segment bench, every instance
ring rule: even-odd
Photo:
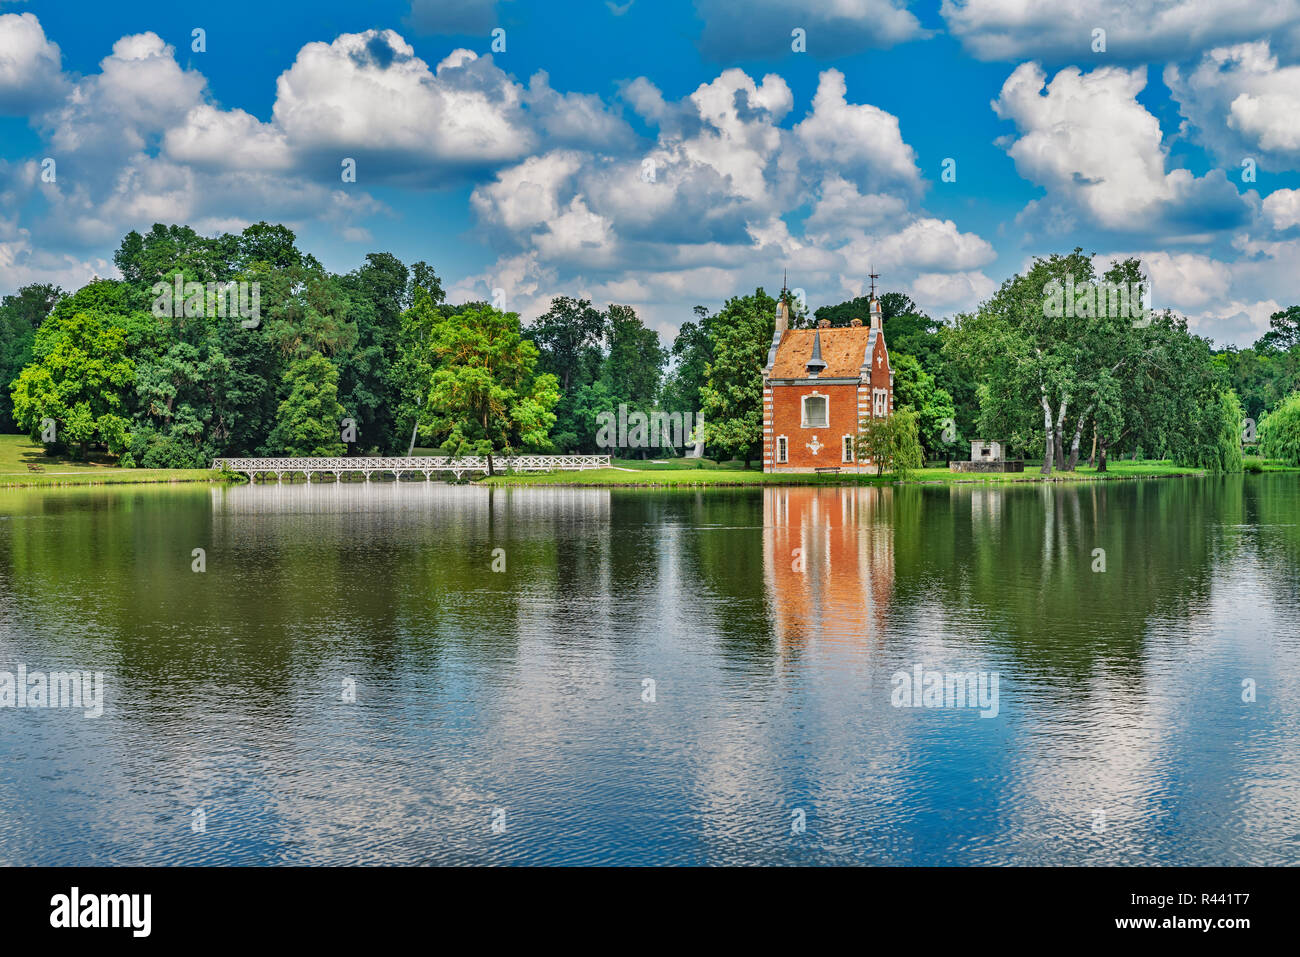
[[[833,473],[837,474],[841,471],[841,467],[837,466],[831,466],[827,467],[816,467],[814,471],[818,474],[829,473]]]

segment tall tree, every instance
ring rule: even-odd
[[[1262,345],[1280,350],[1288,350],[1300,344],[1300,305],[1294,305],[1286,309],[1273,313],[1270,317],[1270,331],[1264,334],[1260,341]]]
[[[37,331],[64,294],[59,287],[48,284],[31,284],[0,300],[0,432],[13,432],[16,428],[10,391],[13,383],[24,367],[30,363]]]
[[[707,330],[713,353],[706,367],[706,382],[701,391],[706,442],[724,454],[743,459],[746,468],[760,451],[762,438],[762,383],[759,371],[764,365],[774,332],[776,301],[759,287],[752,295],[730,298],[718,313],[707,320]]]
[[[277,411],[277,423],[268,442],[282,454],[293,456],[338,456],[344,451],[340,430],[344,411],[337,399],[338,371],[326,357],[320,354],[295,358],[284,375],[285,397]]]
[[[537,348],[521,336],[518,315],[483,306],[436,317],[432,324],[431,356],[435,366],[431,377],[428,401],[421,419],[424,426],[443,450],[452,455],[541,450],[550,448],[549,431],[555,420],[553,409],[558,399],[558,385],[554,374],[536,372]]]
[[[356,329],[356,340],[335,359],[340,375],[339,396],[348,414],[356,420],[358,444],[363,448],[383,452],[392,449],[399,441],[396,434],[397,406],[388,399],[392,370],[398,360],[402,315],[407,303],[409,272],[402,262],[389,253],[370,253],[360,268],[339,279],[349,298],[349,316]]]
[[[711,347],[706,328],[708,313],[705,307],[697,305],[694,309],[696,320],[683,322],[669,352],[673,366],[665,386],[664,407],[672,411],[695,412],[701,408],[701,392],[707,380],[707,368],[712,355]]]
[[[601,381],[616,403],[626,403],[630,410],[649,415],[656,406],[667,350],[663,348],[657,333],[644,325],[631,307],[622,305],[611,305],[607,313],[608,321],[607,330],[608,352],[601,371]]]
[[[594,308],[589,300],[558,296],[540,317],[524,331],[525,337],[536,345],[539,352],[538,370],[556,375],[561,395],[555,408],[556,422],[551,434],[555,445],[561,451],[594,450],[594,419],[590,418],[592,400],[599,394],[591,389],[599,376],[604,359],[602,346],[608,330],[608,315]],[[603,397],[595,404],[603,406]]]
[[[891,358],[895,378],[894,385],[895,409],[916,412],[918,434],[924,450],[933,457],[941,457],[951,453],[952,443],[946,442],[944,436],[950,421],[955,431],[955,413],[952,398],[947,391],[938,387],[933,376],[924,369],[915,357],[902,353],[894,353]]]
[[[445,297],[440,279],[431,267],[421,261],[412,265],[407,297],[410,304],[400,317],[396,353],[389,375],[391,393],[396,405],[395,428],[402,437],[409,435],[407,445],[408,455],[414,449],[421,415],[427,402],[429,385],[434,367],[432,348],[434,322],[441,318],[440,307]]]
[[[75,445],[84,459],[92,443],[101,443],[115,454],[126,448],[127,422],[123,398],[134,381],[135,365],[127,354],[127,330],[114,315],[101,311],[58,309],[38,330],[33,347],[33,360],[17,378],[12,393],[15,421],[35,439],[41,439],[44,419],[53,420],[57,430],[56,443]]]

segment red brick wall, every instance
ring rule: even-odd
[[[795,386],[775,385],[771,386],[772,400],[771,444],[765,443],[765,453],[771,449],[771,468],[776,471],[787,470],[809,470],[817,467],[842,466],[842,435],[857,435],[858,429],[858,391],[855,385],[808,384]],[[801,397],[816,392],[829,397],[829,428],[801,428]],[[783,434],[788,437],[788,460],[784,464],[776,461],[776,438]],[[816,435],[822,447],[814,455],[807,446]]]
[[[871,377],[871,388],[889,389],[889,364],[883,336],[877,336],[872,358]]]

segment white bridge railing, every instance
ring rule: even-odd
[[[386,457],[364,456],[338,457],[262,457],[220,458],[213,460],[212,469],[226,469],[248,475],[251,483],[256,475],[274,474],[279,482],[286,475],[304,474],[309,481],[314,473],[332,473],[337,481],[345,473],[364,473],[367,482],[374,473],[391,472],[399,481],[403,473],[421,473],[428,481],[435,474],[451,472],[458,480],[463,474],[488,471],[487,456],[402,456]],[[493,456],[493,471],[500,472],[578,470],[610,468],[611,455],[523,455]]]

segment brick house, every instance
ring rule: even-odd
[[[884,336],[879,301],[871,297],[868,326],[855,318],[849,327],[830,328],[825,319],[814,329],[790,329],[785,292],[777,307],[775,330],[763,376],[763,467],[765,472],[810,472],[817,468],[838,467],[845,470],[868,471],[872,462],[857,463],[854,446],[861,418],[890,416],[893,410],[893,375]]]

